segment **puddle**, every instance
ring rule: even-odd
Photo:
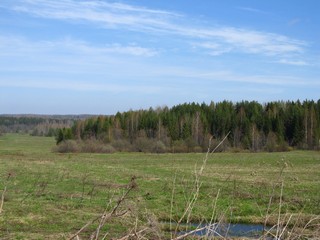
[[[210,226],[202,225],[199,226],[195,224],[192,224],[193,227],[202,228],[206,227],[206,228],[202,230],[196,231],[191,235],[202,236],[218,236],[227,238],[230,237],[239,237],[254,238],[258,238],[262,236],[263,235],[264,227],[262,224],[227,224],[223,223],[225,224],[214,224]],[[188,232],[181,232],[181,234],[185,234]],[[265,230],[271,229],[267,227]]]

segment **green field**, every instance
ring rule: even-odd
[[[117,200],[126,190],[131,178],[135,177],[136,186],[121,204],[118,212],[130,210],[123,216],[113,218],[103,226],[103,231],[110,232],[106,239],[123,236],[135,228],[142,229],[151,220],[159,232],[165,227],[160,222],[178,221],[183,214],[192,195],[195,184],[195,171],[200,169],[205,154],[155,154],[133,153],[97,154],[60,154],[52,151],[56,141],[52,138],[34,137],[24,135],[8,134],[0,137],[0,193],[3,198],[0,216],[0,239],[66,239],[76,232],[87,223],[94,219],[105,210],[110,211],[117,204]],[[216,153],[209,155],[204,171],[200,179],[201,187],[189,219],[194,222],[209,221],[212,217],[218,221],[265,223],[266,218],[271,225],[281,221],[297,227],[303,227],[311,219],[319,217],[320,213],[320,152],[310,151],[293,151],[277,153]],[[97,226],[92,224],[79,235],[86,239]],[[313,232],[319,231],[314,225]],[[163,237],[166,233],[158,233]]]

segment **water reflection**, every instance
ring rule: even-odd
[[[226,223],[222,224],[202,225],[199,226],[195,224],[192,224],[193,227],[197,227],[199,230],[192,233],[193,235],[202,236],[218,236],[227,238],[228,237],[238,237],[257,238],[261,237],[263,234],[264,230],[269,230],[270,228],[265,229],[263,225],[261,224],[239,224],[241,223],[233,224],[227,224]],[[181,234],[185,234],[188,232],[181,232]]]

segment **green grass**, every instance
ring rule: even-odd
[[[55,144],[54,138],[33,137],[26,135],[8,134],[0,137],[0,194],[7,185],[3,207],[3,211],[0,215],[0,239],[65,239],[103,211],[110,201],[115,204],[116,199],[125,191],[125,186],[134,175],[136,179],[137,187],[125,202],[124,209],[130,208],[134,214],[140,218],[142,224],[145,219],[151,215],[162,221],[170,220],[171,199],[173,190],[173,220],[178,220],[186,206],[194,185],[195,169],[199,168],[206,154],[155,154],[133,153],[99,154],[62,154],[51,152]],[[282,213],[290,213],[300,216],[301,224],[305,224],[308,219],[320,215],[320,152],[308,151],[294,151],[279,153],[218,153],[210,155],[203,175],[201,179],[202,183],[199,195],[191,216],[192,220],[210,219],[216,197],[219,192],[215,214],[215,218],[236,222],[264,222],[269,201],[272,195],[269,224],[275,223],[280,200],[281,181],[284,181]],[[108,231],[115,236],[125,235],[131,223],[126,226],[119,218],[107,225]]]

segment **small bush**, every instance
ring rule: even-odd
[[[154,140],[148,138],[140,137],[134,141],[133,148],[134,151],[143,152],[152,152],[155,146],[154,141]]]
[[[163,142],[159,140],[152,139],[141,137],[139,138],[138,138],[134,141],[132,150],[135,151],[139,152],[158,153],[163,153],[167,152],[167,148]]]
[[[117,151],[121,151],[120,152],[124,151],[128,151],[132,150],[132,147],[129,141],[125,140],[116,140],[111,142],[111,146]]]
[[[104,153],[112,153],[116,152],[115,148],[111,145],[109,144],[107,144],[103,146],[102,151]]]
[[[280,152],[292,151],[294,149],[287,144],[289,143],[283,142],[281,143],[277,146],[277,151]]]
[[[56,146],[53,150],[53,151],[61,153],[73,153],[77,152],[92,153],[113,153],[116,151],[114,147],[109,144],[104,144],[99,141],[95,140],[91,140],[93,139],[82,142],[78,142],[73,140],[69,140],[63,141]]]
[[[116,151],[113,146],[112,146],[108,144],[103,144],[102,142],[95,140],[91,139],[86,141],[81,144],[81,152],[92,153],[113,153]]]
[[[193,149],[194,152],[197,153],[202,153],[203,151],[202,147],[200,146],[195,146]]]
[[[156,141],[154,144],[152,151],[154,153],[163,153],[167,152],[167,148],[163,142],[161,141]]]
[[[172,145],[171,149],[173,153],[184,153],[188,152],[188,148],[183,140],[177,140],[179,141],[174,141]]]
[[[70,153],[79,152],[80,150],[80,148],[77,142],[73,140],[67,140],[59,143],[53,150],[53,151],[61,153]]]

